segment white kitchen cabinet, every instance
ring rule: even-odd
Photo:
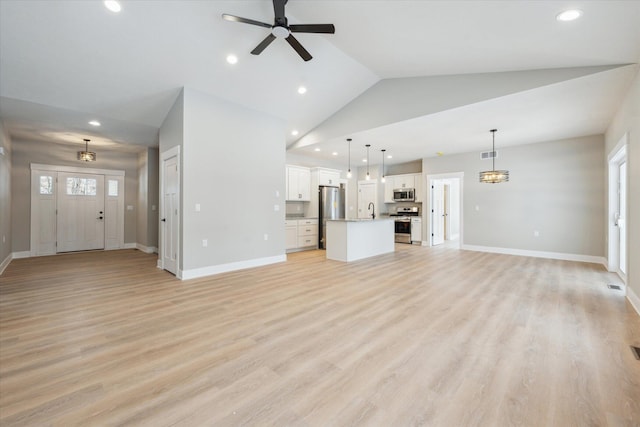
[[[340,171],[328,169],[317,168],[318,172],[318,185],[323,186],[333,186],[338,187],[340,184]]]
[[[318,218],[304,218],[306,219],[290,220],[285,220],[286,246],[286,251],[292,251],[317,248],[318,242]]]
[[[409,189],[410,188],[415,188],[415,175],[413,174],[408,174],[404,175],[396,175],[392,178],[394,178],[394,185],[396,189],[405,188]]]
[[[286,250],[298,248],[298,235],[297,237],[298,221],[296,220],[285,220],[285,246]]]
[[[311,196],[310,187],[310,169],[308,168],[297,166],[287,166],[286,167],[286,201],[309,201]]]
[[[394,184],[394,180],[393,176],[387,176],[386,178],[385,176],[384,193],[384,203],[395,203],[393,196]]]
[[[422,239],[422,221],[420,217],[415,217],[411,218],[411,240],[412,242],[421,243]]]
[[[298,227],[297,231],[298,239],[298,248],[311,247],[316,247],[318,243],[318,219],[304,219],[302,220],[298,220]]]
[[[415,191],[415,202],[420,203],[424,200],[421,199],[423,198],[422,189],[422,175],[423,174],[419,173],[414,175]]]

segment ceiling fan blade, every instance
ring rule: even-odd
[[[322,33],[335,34],[335,28],[333,24],[309,24],[305,25],[289,25],[291,32],[312,33]]]
[[[222,14],[222,18],[229,21],[249,24],[263,27],[268,28],[272,28],[272,25],[258,21],[232,15],[226,14]]]
[[[255,55],[259,55],[265,48],[273,42],[276,38],[273,34],[269,34],[258,46],[251,51],[251,54]]]
[[[304,61],[308,61],[312,59],[312,58],[311,54],[298,42],[298,40],[291,34],[285,39],[302,58]]]
[[[276,23],[280,22],[280,24],[284,23],[286,26],[285,7],[285,6],[288,0],[273,0],[274,12],[275,21]]]

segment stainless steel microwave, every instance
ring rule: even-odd
[[[393,189],[393,200],[396,202],[413,202],[415,199],[415,190],[412,188],[402,188],[398,189]]]

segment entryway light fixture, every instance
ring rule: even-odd
[[[370,144],[366,144],[367,152],[367,167],[366,180],[370,180],[369,165],[369,154]]]
[[[83,139],[85,142],[85,150],[83,151],[78,151],[77,154],[77,159],[83,161],[89,162],[96,161],[96,154],[97,153],[88,151],[88,145],[89,139]]]
[[[480,183],[500,183],[509,181],[509,170],[495,170],[495,159],[496,155],[495,146],[495,132],[497,132],[497,129],[490,130],[493,136],[492,159],[492,171],[483,171],[479,173],[479,179]]]
[[[384,164],[385,158],[385,153],[386,149],[381,149],[382,155],[382,173],[381,182],[384,183],[386,182],[385,177],[385,168]]]
[[[352,139],[351,138],[347,138],[348,146],[348,168],[347,177],[349,180],[352,176],[350,165],[350,155],[351,151],[350,148]]]

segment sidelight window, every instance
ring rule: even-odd
[[[117,197],[118,195],[118,181],[116,180],[108,180],[108,196]]]
[[[44,195],[49,195],[53,194],[53,177],[51,176],[40,176],[39,190],[39,194]]]

